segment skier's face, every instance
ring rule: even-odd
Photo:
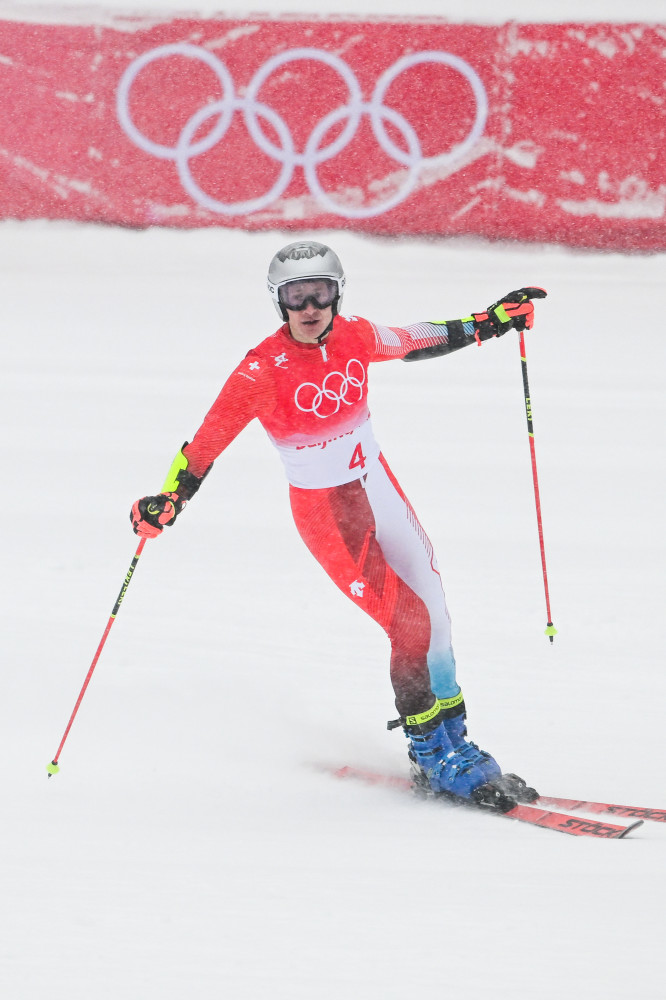
[[[304,309],[296,311],[287,309],[288,319],[291,334],[296,341],[303,343],[316,343],[318,339],[324,332],[332,321],[332,305],[324,308],[319,308],[310,300]]]

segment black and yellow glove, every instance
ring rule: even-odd
[[[142,537],[153,538],[162,533],[164,526],[171,526],[186,504],[197,491],[212,465],[206,471],[200,478],[188,471],[188,460],[181,448],[173,462],[162,490],[159,494],[143,497],[135,502],[130,513],[130,518],[134,532]],[[187,446],[188,442],[184,442],[183,449]]]

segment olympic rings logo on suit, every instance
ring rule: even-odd
[[[188,43],[174,43],[157,47],[141,55],[128,66],[119,83],[117,94],[117,113],[120,124],[131,141],[145,152],[160,159],[172,160],[176,165],[182,186],[193,201],[213,212],[224,215],[247,215],[265,209],[279,199],[290,183],[296,167],[302,167],[311,194],[330,212],[349,219],[365,219],[385,213],[403,202],[413,190],[424,165],[460,168],[465,157],[483,134],[488,113],[488,97],[482,81],[474,69],[462,58],[444,51],[422,51],[401,57],[379,77],[369,102],[363,100],[360,85],[354,73],[340,57],[325,50],[314,48],[294,48],[271,57],[254,74],[243,97],[237,96],[232,78],[225,64],[209,51]],[[424,157],[419,139],[413,127],[399,112],[383,103],[388,88],[401,73],[424,62],[447,66],[463,76],[471,88],[476,106],[474,121],[465,139],[444,153]],[[130,91],[137,76],[150,63],[171,56],[181,56],[202,62],[211,68],[222,87],[223,98],[196,111],[184,126],[175,146],[166,146],[151,140],[135,126],[129,110]],[[288,63],[306,59],[323,63],[339,73],[348,88],[349,102],[326,114],[313,129],[302,153],[296,150],[291,132],[284,120],[274,109],[257,99],[260,89],[274,71]],[[192,176],[189,161],[213,148],[225,135],[236,112],[242,112],[249,133],[257,148],[282,166],[278,178],[266,194],[244,201],[225,203],[204,192]],[[396,192],[378,205],[341,205],[322,189],[317,172],[319,165],[340,153],[352,140],[364,115],[368,115],[376,141],[386,154],[407,170],[405,179]],[[405,152],[390,137],[386,128],[387,122],[400,133],[407,147]],[[320,143],[334,126],[345,122],[339,136],[326,145]],[[278,136],[280,146],[269,140],[260,124],[260,119],[269,124]],[[218,119],[207,135],[195,141],[196,132],[211,118]]]
[[[295,405],[303,412],[313,412],[318,418],[325,419],[339,412],[341,404],[350,405],[359,401],[363,394],[363,386],[366,380],[366,372],[361,362],[353,358],[348,361],[345,374],[339,371],[330,372],[325,378],[321,387],[314,383],[305,382],[298,386],[294,395]],[[308,389],[315,390],[309,405],[303,405],[303,391]],[[335,404],[335,409],[324,413],[320,412],[325,399]],[[347,399],[350,388],[358,390],[358,394],[355,399]],[[335,386],[337,379],[341,381]]]

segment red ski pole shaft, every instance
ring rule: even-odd
[[[70,731],[105,644],[111,628],[119,610],[134,573],[134,572],[147,538],[142,538],[138,546],[129,568],[99,644],[96,651],[70,717],[66,728],[54,758],[47,767],[48,777],[59,772],[58,762],[61,753]]]
[[[547,617],[547,625],[545,632],[552,644],[556,631],[553,625],[551,612],[542,521],[540,495],[538,481],[531,400],[528,378],[524,331],[520,330],[519,335],[519,341],[526,412],[531,458],[534,492],[543,577]]]

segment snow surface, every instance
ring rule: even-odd
[[[0,225],[5,459],[2,734],[4,739],[3,910],[0,974],[3,996],[25,1000],[140,1000],[397,998],[425,994],[482,998],[662,998],[666,828],[647,823],[627,842],[584,841],[490,817],[413,802],[401,794],[339,782],[316,768],[347,763],[406,773],[404,738],[383,728],[394,714],[385,635],[332,586],[295,534],[279,461],[260,427],[251,425],[227,451],[173,530],[147,545],[52,779],[45,777],[137,544],[127,518],[132,500],[159,488],[175,451],[194,431],[236,359],[276,325],[263,277],[272,251],[292,236],[279,233],[133,231],[61,224]],[[428,363],[374,366],[370,401],[380,442],[436,545],[446,587],[472,736],[547,793],[666,807],[663,779],[664,433],[663,256],[626,257],[456,241],[379,240],[326,232],[350,274],[345,308],[391,324],[464,314],[525,283],[549,289],[527,344],[554,619],[559,632],[553,647],[547,642],[518,346],[514,336]]]
[[[61,757],[61,774],[45,777],[137,544],[126,516],[135,497],[158,490],[175,451],[196,429],[230,368],[276,324],[264,286],[267,260],[292,234],[146,231],[7,221],[0,228],[5,473],[3,627],[4,820],[0,837],[3,900],[0,987],[7,1000],[258,1000],[391,1000],[431,995],[479,1000],[561,998],[662,1000],[666,828],[648,823],[626,842],[585,841],[334,780],[316,768],[347,763],[405,773],[404,737],[383,728],[394,714],[384,634],[332,586],[296,536],[279,461],[259,426],[252,426],[231,446],[174,529],[147,545]],[[345,309],[391,324],[464,314],[525,283],[549,289],[527,343],[553,612],[559,633],[552,647],[543,635],[545,617],[518,349],[514,336],[428,363],[374,366],[370,399],[378,438],[436,546],[447,593],[472,736],[547,793],[666,806],[663,778],[665,543],[663,524],[666,348],[663,333],[664,255],[627,257],[464,241],[375,240],[339,232],[320,235],[338,248],[349,274]],[[663,20],[662,1],[612,4],[413,0],[410,13],[476,18]],[[264,12],[321,10],[320,0],[261,1]],[[404,3],[365,1],[366,13],[403,12]],[[349,0],[327,0],[329,13],[349,9]],[[156,9],[119,0],[113,9]],[[163,12],[185,6],[162,0]]]

